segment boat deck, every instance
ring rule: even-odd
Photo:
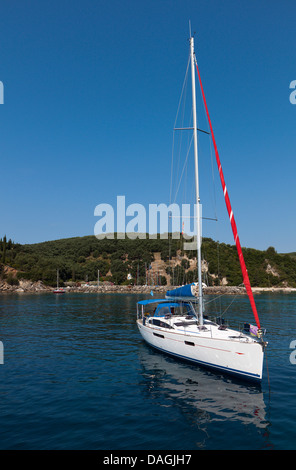
[[[190,336],[195,336],[207,338],[213,338],[243,342],[258,342],[257,338],[253,338],[248,335],[238,331],[231,329],[224,325],[218,325],[218,324],[208,320],[204,320],[204,323],[201,327],[198,322],[194,317],[174,316],[168,317],[148,317],[145,322],[146,326],[156,330],[167,331],[174,333],[174,332]]]

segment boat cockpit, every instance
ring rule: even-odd
[[[137,302],[137,315],[138,319],[142,319],[144,326],[146,323],[159,327],[172,329],[175,326],[182,326],[197,325],[198,323],[197,313],[192,302],[174,302],[163,299],[154,300],[150,299]]]

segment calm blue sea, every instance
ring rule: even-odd
[[[4,364],[0,366],[0,449],[8,449],[157,450],[240,449],[296,449],[296,365],[290,362],[290,343],[296,339],[296,294],[272,294],[256,295],[256,301],[262,325],[267,331],[265,339],[269,342],[264,369],[264,379],[261,386],[251,385],[174,360],[154,351],[142,341],[135,324],[136,314],[135,303],[142,298],[137,295],[108,294],[33,294],[0,295],[0,339],[4,346]],[[241,296],[227,309],[227,318],[252,321],[247,298]],[[232,302],[233,297],[211,298],[206,308],[219,313]]]

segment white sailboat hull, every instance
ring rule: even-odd
[[[150,326],[144,325],[142,319],[138,319],[137,324],[140,332],[143,338],[148,344],[161,351],[187,361],[206,367],[251,380],[260,381],[262,377],[264,351],[261,343],[250,338],[245,335],[239,335],[235,330],[221,331],[217,328],[207,328],[207,332],[201,332],[200,334],[174,331],[156,328]],[[235,338],[230,337],[236,334]]]

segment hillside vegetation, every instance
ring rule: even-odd
[[[45,284],[52,286],[56,285],[57,269],[59,269],[60,284],[70,282],[97,282],[99,270],[100,281],[109,281],[115,284],[120,284],[178,285],[197,280],[196,263],[196,252],[183,251],[183,240],[148,239],[110,239],[99,240],[93,236],[86,236],[26,245],[17,244],[5,238],[0,240],[0,277],[10,283],[18,283],[18,279],[28,279],[34,281],[41,281]],[[243,251],[251,283],[255,287],[287,286],[296,287],[296,257],[288,254],[278,254],[273,247],[269,247],[265,252],[250,248],[244,248]],[[223,285],[236,286],[242,283],[242,276],[235,246],[217,242],[204,237],[202,247],[203,269],[204,281],[209,285]]]

